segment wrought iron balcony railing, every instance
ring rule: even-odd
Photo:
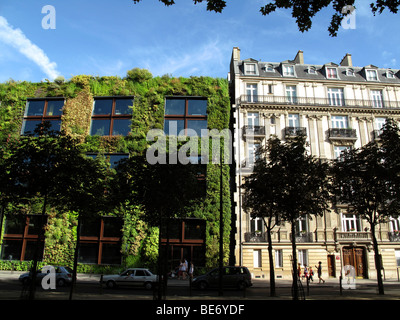
[[[400,233],[399,231],[395,231],[393,232],[389,232],[389,241],[394,242],[400,242]]]
[[[244,131],[242,133],[244,137],[249,136],[260,137],[265,136],[265,127],[263,126],[253,126],[245,125],[242,130]]]
[[[267,242],[266,237],[264,232],[254,231],[256,232],[247,232],[244,234],[244,238],[245,242]]]
[[[331,139],[343,139],[356,140],[357,138],[356,130],[355,129],[343,128],[330,128],[328,132],[330,140]]]
[[[293,105],[316,106],[345,107],[368,108],[400,109],[400,101],[393,101],[366,99],[333,99],[327,98],[305,97],[293,97],[270,95],[241,95],[239,103],[261,104],[270,105],[268,104],[285,105]]]
[[[301,135],[306,136],[306,128],[302,127],[286,127],[285,130],[285,137],[296,137]]]

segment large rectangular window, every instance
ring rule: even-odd
[[[58,133],[61,129],[61,121],[62,111],[64,104],[64,98],[47,98],[45,99],[28,99],[23,120],[21,132],[22,135],[36,135],[35,130],[41,124],[47,121],[50,125],[50,129]]]
[[[128,135],[131,129],[130,127],[131,123],[132,115],[133,97],[99,97],[95,98],[90,131],[90,135],[111,136],[115,136],[119,135],[124,136]]]
[[[332,116],[331,118],[331,122],[332,128],[340,128],[344,129],[348,128],[348,117],[346,116]]]
[[[165,104],[164,131],[166,135],[172,135],[201,136],[201,129],[207,129],[207,99],[198,97],[167,97]]]
[[[121,264],[121,247],[122,225],[122,220],[115,217],[103,217],[96,219],[88,219],[81,222],[80,233],[80,241],[78,257],[78,261],[83,263],[102,264]]]
[[[329,105],[334,106],[343,106],[344,104],[344,96],[343,89],[341,88],[328,88],[328,95]]]
[[[3,240],[1,250],[1,260],[15,260],[26,261],[33,260],[36,247],[38,244],[38,260],[43,260],[44,240],[39,238],[41,229],[47,222],[47,218],[44,218],[43,224],[41,224],[42,218],[40,215],[10,215],[6,217],[5,222]]]
[[[371,90],[371,92],[372,106],[375,108],[382,108],[383,106],[383,97],[382,90]]]

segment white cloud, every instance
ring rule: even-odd
[[[55,62],[51,62],[50,60],[43,50],[29,40],[20,29],[14,29],[8,22],[4,17],[0,16],[0,41],[1,41],[15,48],[25,56],[39,66],[51,81],[52,80],[61,74],[57,70],[57,66]]]

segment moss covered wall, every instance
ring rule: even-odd
[[[64,107],[62,119],[62,130],[81,139],[87,152],[103,153],[120,152],[135,154],[141,153],[149,146],[146,137],[148,130],[155,128],[163,129],[165,96],[202,96],[208,98],[208,128],[221,130],[229,127],[230,104],[227,81],[224,79],[205,77],[175,78],[169,76],[153,77],[146,69],[131,69],[125,78],[115,77],[96,77],[84,75],[76,76],[67,81],[33,83],[8,81],[0,84],[0,141],[19,136],[27,98],[65,97],[66,101]],[[134,96],[134,100],[131,133],[125,137],[120,136],[114,137],[88,136],[94,97],[99,96],[121,96]],[[127,207],[124,213],[123,242],[121,250],[124,256],[124,262],[129,265],[151,264],[155,261],[157,254],[158,230],[145,225],[139,218],[140,210],[136,207]],[[200,207],[193,208],[191,216],[207,220],[206,243],[206,267],[214,266],[218,262],[219,239],[220,165],[209,164],[207,168],[207,198]],[[50,215],[46,233],[46,242],[44,262],[55,263],[70,262],[76,238],[76,217],[71,213],[54,213]],[[223,173],[223,192],[225,257],[228,261],[231,218],[229,181],[229,166],[224,164]],[[95,266],[81,266],[83,271],[94,271]],[[4,267],[8,263],[0,261],[0,268]]]

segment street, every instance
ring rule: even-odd
[[[190,288],[188,281],[180,280],[170,280],[166,291],[165,300],[283,300],[291,300],[291,280],[277,280],[276,285],[276,297],[270,297],[269,282],[265,280],[253,279],[253,286],[243,291],[232,289],[224,289],[221,297],[217,289],[200,290],[196,288]],[[384,281],[385,295],[378,295],[376,280],[357,280],[355,289],[345,289],[341,290],[337,279],[327,279],[325,283],[311,282],[308,287],[306,281],[302,283],[305,300],[400,300],[400,283],[395,279]],[[121,287],[110,289],[99,285],[99,275],[87,275],[79,274],[72,300],[153,300],[153,296],[157,294],[152,290],[147,290],[143,288]],[[24,299],[22,284],[18,281],[19,273],[0,271],[0,300],[17,300]],[[69,300],[70,286],[45,290],[39,284],[36,288],[35,300]]]

